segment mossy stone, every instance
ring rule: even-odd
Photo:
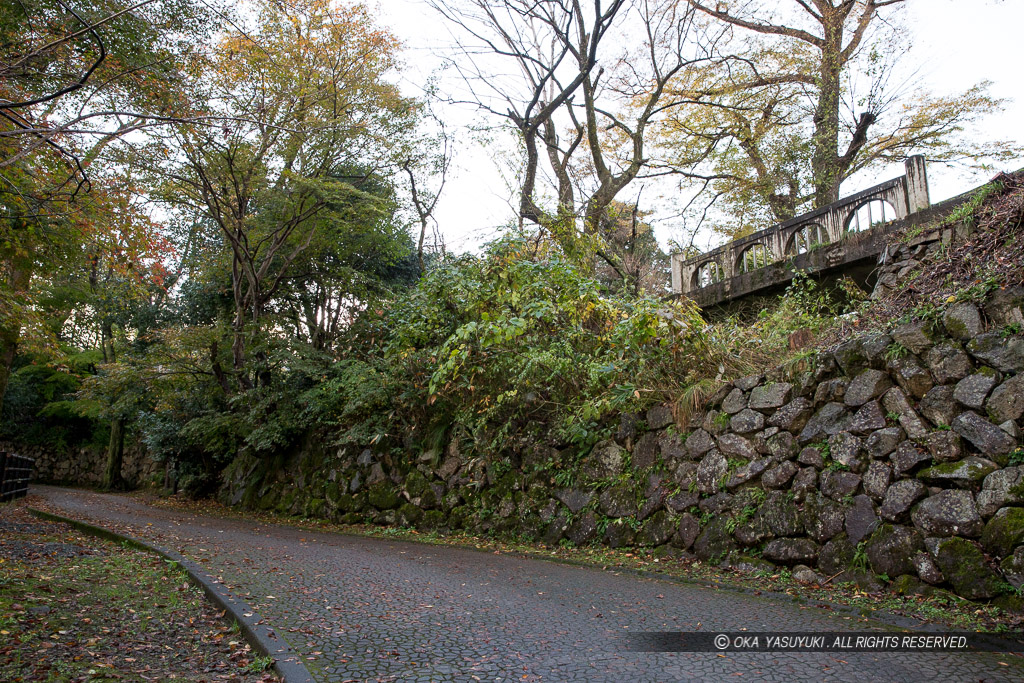
[[[331,505],[335,505],[335,502],[341,494],[340,488],[336,482],[327,482],[323,489],[323,495]]]
[[[256,509],[263,511],[271,510],[276,508],[279,500],[280,495],[278,489],[271,488],[270,490],[260,497],[256,505]]]
[[[973,543],[959,536],[941,540],[935,547],[935,561],[958,595],[973,600],[993,598],[1002,591],[1002,583],[998,576],[987,564],[981,550]]]
[[[338,519],[338,523],[345,525],[363,524],[364,520],[363,516],[357,513],[351,512],[341,515]]]
[[[357,511],[355,503],[355,497],[349,494],[339,494],[335,499],[328,498],[331,503],[339,512],[344,513],[355,511]]]
[[[518,537],[525,541],[535,541],[540,538],[544,525],[539,515],[535,513],[528,513],[526,516],[520,519],[518,531]]]
[[[433,489],[428,486],[419,497],[420,499],[419,506],[425,510],[436,508],[438,505],[438,499]]]
[[[905,574],[897,577],[889,584],[889,590],[898,595],[909,595],[930,596],[935,590],[912,575]]]
[[[957,483],[970,486],[980,486],[986,476],[1000,468],[996,464],[988,460],[974,456],[969,456],[959,461],[941,463],[925,469],[917,473],[917,478],[929,484],[938,485],[953,483]]]
[[[405,503],[398,508],[398,517],[403,525],[408,526],[415,526],[422,518],[424,513],[420,508],[410,503]]]
[[[324,518],[326,510],[326,503],[324,499],[320,498],[313,498],[306,501],[304,508],[304,516],[312,518]]]
[[[852,565],[856,552],[856,548],[849,540],[845,533],[840,533],[825,544],[819,554],[818,567],[827,574],[835,574],[848,568]]]
[[[369,504],[379,510],[390,510],[398,507],[400,500],[397,492],[391,483],[386,481],[377,483],[369,489],[367,499]]]
[[[986,523],[981,540],[982,544],[986,550],[996,556],[1003,557],[1012,554],[1016,546],[1024,544],[1024,508],[1012,507],[1003,507]]]
[[[405,489],[411,498],[421,497],[425,491],[429,490],[429,485],[425,476],[417,470],[412,470],[407,477],[405,481]]]
[[[717,516],[710,521],[697,538],[694,544],[694,552],[701,560],[711,562],[721,562],[728,554],[736,549],[736,545],[729,532],[727,519],[722,516]]]
[[[741,554],[734,554],[729,561],[730,568],[748,572],[759,571],[774,573],[778,572],[778,567],[771,562],[762,558],[751,555]]]
[[[638,544],[649,547],[662,545],[668,542],[675,532],[679,521],[663,510],[659,510],[653,514],[649,520],[645,523],[642,529],[637,536],[637,540]]]
[[[614,548],[627,547],[633,545],[636,537],[636,531],[628,521],[624,519],[618,519],[610,522],[607,526],[603,539],[610,547]]]
[[[426,510],[418,523],[419,527],[425,530],[430,531],[441,529],[446,525],[446,516],[439,510]]]
[[[1007,593],[996,597],[991,601],[994,605],[1007,612],[1018,614],[1024,614],[1024,596]]]
[[[470,508],[465,505],[453,507],[448,515],[448,526],[452,529],[457,530],[466,528],[466,526],[470,518]]]
[[[867,541],[865,551],[871,567],[876,574],[891,576],[910,575],[916,572],[914,561],[915,554],[923,549],[922,538],[917,530],[906,526],[886,524],[878,528]]]
[[[291,509],[295,501],[297,493],[295,490],[289,490],[280,498],[274,508],[279,512],[286,514],[291,514]]]

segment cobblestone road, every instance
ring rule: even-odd
[[[58,488],[34,487],[50,510],[140,536],[193,558],[251,604],[305,659],[314,676],[323,681],[718,681],[1019,681],[1024,679],[1021,658],[1006,654],[808,653],[759,654],[673,653],[634,653],[623,651],[620,636],[631,631],[695,630],[804,631],[857,630],[881,626],[774,599],[471,550],[313,532],[289,527],[198,516],[148,506],[136,499]]]

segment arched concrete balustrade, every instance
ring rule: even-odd
[[[914,156],[905,161],[906,175],[875,186],[829,205],[729,243],[709,252],[688,258],[681,254],[672,254],[672,288],[675,293],[688,294],[737,276],[754,272],[764,267],[842,240],[851,235],[867,231],[875,226],[904,218],[930,206],[925,159],[921,156]]]

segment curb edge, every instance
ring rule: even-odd
[[[112,541],[126,543],[136,549],[153,553],[175,563],[185,571],[193,583],[200,587],[209,599],[228,613],[237,623],[246,639],[254,649],[263,654],[274,658],[274,669],[285,683],[313,683],[314,679],[296,652],[266,624],[262,618],[246,603],[234,596],[220,584],[214,582],[199,565],[172,550],[167,550],[136,538],[90,523],[28,507],[30,513],[40,518],[68,524],[83,532]]]

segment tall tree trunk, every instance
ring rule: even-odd
[[[236,254],[233,260],[232,273],[232,280],[235,309],[235,315],[232,326],[233,332],[232,353],[233,365],[236,381],[242,391],[252,390],[252,385],[246,373],[245,364],[246,359],[245,350],[245,341],[244,337],[245,331],[247,300],[243,292],[243,279],[240,260]]]
[[[819,97],[813,117],[814,130],[812,158],[812,170],[815,187],[814,208],[820,208],[838,200],[841,174],[837,167],[839,156],[839,116],[841,88],[843,25],[840,21],[825,22],[825,41],[822,51]]]
[[[14,324],[8,326],[4,326],[0,331],[0,409],[2,409],[3,401],[9,381],[11,370],[17,349],[17,344],[20,333],[20,325]]]
[[[124,488],[125,482],[121,475],[123,460],[125,434],[123,418],[118,417],[112,421],[110,439],[108,447],[106,467],[103,482],[103,488],[112,490]]]
[[[108,446],[105,471],[103,481],[103,488],[110,490],[123,489],[125,483],[121,475],[123,460],[125,421],[123,417],[118,416],[112,419],[110,436]],[[101,339],[101,346],[105,363],[116,363],[116,349],[114,343],[112,325],[108,319],[102,324]]]
[[[17,350],[21,331],[21,319],[15,316],[10,320],[4,322],[0,320],[0,408],[2,408],[3,402]],[[12,294],[16,297],[27,292],[31,276],[31,266],[20,259],[10,259],[7,264],[8,285]]]

